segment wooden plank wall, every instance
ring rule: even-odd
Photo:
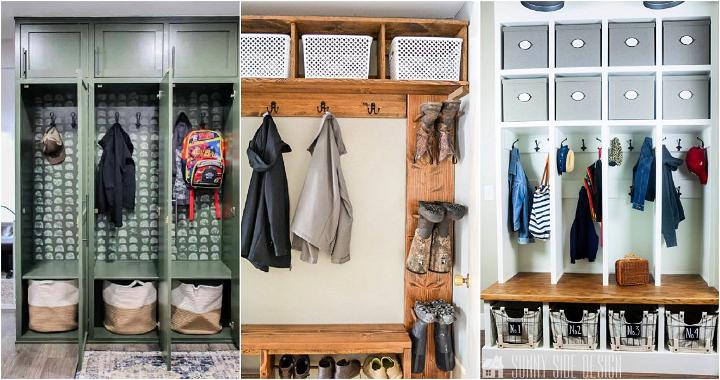
[[[454,166],[449,159],[438,165],[421,165],[413,163],[415,140],[415,124],[414,119],[419,113],[421,104],[430,101],[441,101],[447,99],[447,96],[437,95],[407,95],[407,122],[406,185],[406,257],[409,251],[417,222],[418,201],[422,200],[439,201],[454,201]],[[405,270],[405,309],[404,324],[409,331],[414,323],[413,307],[416,300],[426,300],[441,299],[452,302],[452,273],[443,274],[430,272],[420,275]],[[450,373],[439,370],[435,364],[434,351],[433,326],[428,329],[428,341],[424,374],[413,374],[413,378],[448,378]]]

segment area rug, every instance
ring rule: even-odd
[[[164,378],[173,379],[238,379],[240,375],[240,356],[238,351],[177,352],[173,352],[172,356],[171,371],[167,371],[161,353],[157,351],[145,352],[101,351],[85,351],[82,369],[76,373],[76,379],[156,379]]]

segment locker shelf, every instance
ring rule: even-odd
[[[602,274],[589,274],[567,273],[562,276],[556,285],[550,285],[550,273],[530,273],[526,272],[518,274],[504,283],[495,283],[481,293],[481,299],[488,301],[560,302],[585,303],[617,303],[640,304],[693,304],[718,305],[718,293],[716,289],[708,286],[706,282],[698,275],[662,275],[662,285],[656,287],[653,283],[639,286],[627,286],[623,287],[616,285],[614,275],[610,276],[609,286],[602,286]]]
[[[73,279],[78,278],[79,263],[75,260],[44,260],[30,263],[30,267],[22,276],[23,279],[38,279],[42,280],[57,279]]]
[[[95,279],[104,279],[111,280],[126,279],[149,280],[158,279],[158,273],[156,261],[116,261],[114,262],[100,261],[95,262]]]
[[[206,344],[211,343],[228,343],[232,342],[232,331],[230,327],[224,327],[221,331],[215,334],[208,335],[202,334],[204,335],[183,334],[172,330],[171,339],[173,343],[196,343],[201,342]]]
[[[171,273],[173,278],[178,279],[231,279],[231,270],[221,261],[173,261]]]
[[[159,339],[158,331],[157,329],[144,334],[125,335],[121,334],[115,334],[102,327],[94,327],[92,338],[88,339],[89,343],[111,343],[115,344],[128,343],[138,343],[157,342]]]
[[[16,339],[16,343],[76,343],[78,340],[78,331],[76,330],[61,332],[49,333],[45,333],[28,330]]]

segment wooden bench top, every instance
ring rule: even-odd
[[[405,349],[411,349],[411,342],[407,332],[402,324],[294,324],[290,325],[254,324],[243,324],[241,330],[241,350],[243,354],[260,354],[263,350],[270,354],[349,354],[378,353],[403,353]]]
[[[550,285],[550,273],[519,273],[503,284],[495,283],[481,292],[481,299],[488,301],[562,302],[578,303],[623,304],[685,304],[718,305],[718,290],[709,286],[699,275],[662,275],[662,286],[656,286],[652,284],[621,287],[616,284],[612,274],[608,286],[602,286],[602,274],[589,274],[565,273],[560,279],[556,285]]]

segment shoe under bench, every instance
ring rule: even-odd
[[[411,341],[407,332],[402,324],[243,324],[241,330],[241,352],[245,355],[260,355],[260,378],[273,378],[275,363],[275,355],[290,354],[326,354],[330,355],[339,354],[366,354],[395,353],[400,357],[404,378],[411,378]]]

